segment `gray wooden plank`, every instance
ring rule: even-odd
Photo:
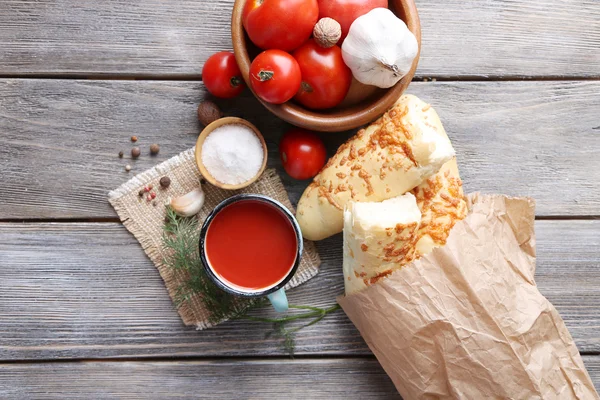
[[[264,399],[269,398],[282,399],[401,399],[395,387],[375,359],[348,358],[344,359],[231,361],[120,362],[96,362],[48,364],[21,364],[0,366],[0,398],[77,399],[91,395],[95,399],[156,399],[179,398],[210,399]]]
[[[156,0],[132,1],[122,0],[95,1],[61,0],[20,0],[0,2],[0,74],[20,76],[31,74],[88,75],[199,76],[204,62],[213,52],[231,48],[230,19],[233,0],[205,1],[183,0],[173,3]],[[567,76],[571,77],[600,76],[600,8],[595,0],[540,0],[516,2],[512,0],[417,0],[423,28],[422,60],[416,76]]]
[[[185,361],[155,362],[91,362],[39,364],[13,364],[0,366],[0,394],[3,398],[78,399],[91,396],[95,399],[155,399],[178,398],[211,399],[219,398],[226,399],[280,398],[297,399],[401,399],[389,378],[375,359],[367,358],[346,358],[340,359],[258,360]],[[600,356],[584,356],[584,362],[596,387],[600,392]]]
[[[204,331],[183,326],[167,294],[159,274],[144,254],[134,238],[120,225],[115,223],[22,223],[0,224],[0,360],[16,360],[166,356],[199,356],[204,357],[285,355],[278,337],[267,337],[272,328],[269,324],[246,321],[231,321]],[[581,352],[600,352],[600,259],[597,254],[600,243],[600,220],[563,221],[558,220],[536,222],[538,261],[536,280],[542,293],[558,308]],[[299,333],[296,342],[298,355],[371,354],[360,335],[341,310]],[[290,303],[320,306],[331,305],[343,290],[341,239],[340,235],[318,243],[323,262],[320,274],[312,280],[289,293]]]
[[[207,95],[200,82],[45,80],[32,79],[0,79],[0,218],[104,218],[117,216],[107,201],[107,193],[138,173],[194,145],[200,126],[196,119],[196,106]],[[600,90],[600,82],[545,82],[418,82],[412,84],[409,91],[432,103],[440,114],[457,150],[461,172],[467,190],[532,196],[536,198],[538,215],[600,215],[600,159],[595,155],[600,147]],[[226,113],[247,118],[262,130],[270,148],[269,165],[279,168],[293,202],[297,200],[307,183],[292,180],[281,170],[277,149],[278,138],[289,126],[270,114],[247,93],[239,99],[219,102]],[[145,156],[135,161],[117,158],[118,150],[130,151],[130,135],[137,135]],[[323,134],[331,154],[349,133]],[[161,144],[161,153],[156,157],[147,156],[149,145],[154,142]],[[126,163],[134,165],[130,174],[123,171]]]

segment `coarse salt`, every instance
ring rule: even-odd
[[[236,185],[244,183],[256,176],[262,165],[265,156],[261,142],[252,129],[240,124],[227,124],[213,130],[204,141],[202,148],[202,161],[204,166],[213,178],[224,184]]]

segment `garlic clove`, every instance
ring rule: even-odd
[[[201,187],[195,189],[184,195],[175,198],[171,200],[170,205],[173,210],[179,215],[183,217],[187,217],[192,216],[198,213],[201,209],[204,203],[205,199],[205,195]]]

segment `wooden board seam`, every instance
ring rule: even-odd
[[[106,80],[125,81],[168,81],[195,82],[202,81],[202,76],[195,74],[169,75],[165,74],[152,74],[148,75],[140,74],[117,74],[113,73],[101,74],[76,73],[66,74],[36,74],[18,73],[14,74],[6,73],[0,75],[0,79],[20,79],[43,80],[79,80],[102,81]],[[417,73],[411,82],[428,82],[434,79],[439,82],[488,82],[495,81],[504,82],[525,81],[529,82],[546,81],[568,82],[591,81],[600,81],[600,75],[580,76],[556,75],[537,76],[533,75],[449,75],[421,74]]]
[[[278,362],[314,362],[349,361],[353,360],[360,361],[374,361],[378,359],[373,355],[347,354],[349,355],[321,356],[296,356],[292,357],[276,356],[239,357],[233,356],[205,357],[158,357],[136,358],[101,358],[97,359],[93,358],[77,359],[47,359],[25,360],[6,360],[0,362],[0,366],[5,365],[23,365],[56,364],[111,363],[115,364],[124,363],[136,363],[141,364],[148,363],[191,363],[236,362],[260,363],[261,362],[269,363]],[[593,357],[600,356],[600,353],[579,353],[585,357]]]

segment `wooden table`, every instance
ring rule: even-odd
[[[233,1],[177,0],[0,0],[0,348],[0,398],[219,398],[397,398],[396,390],[342,311],[299,333],[295,359],[288,358],[276,338],[266,336],[272,327],[246,321],[225,323],[216,328],[199,332],[182,325],[157,271],[134,238],[123,228],[107,200],[107,193],[136,174],[194,145],[200,128],[195,116],[197,104],[207,96],[200,75],[204,61],[216,50],[230,49],[229,20]],[[599,390],[600,386],[600,6],[599,0],[418,0],[423,29],[422,59],[410,91],[435,105],[456,147],[466,190],[532,196],[537,200],[538,285],[563,317]],[[320,276],[290,293],[292,303],[328,306],[343,289],[341,273],[341,237],[318,243],[323,262]],[[264,132],[270,149],[269,165],[277,167],[294,202],[306,184],[286,177],[276,156],[278,138],[289,127],[268,113],[247,93],[240,99],[219,102],[227,114],[248,118]],[[162,151],[156,158],[118,159],[117,152],[131,149],[131,135],[138,135],[141,147],[159,142]],[[349,133],[323,135],[331,152]],[[134,167],[128,175],[123,168],[129,162]]]

